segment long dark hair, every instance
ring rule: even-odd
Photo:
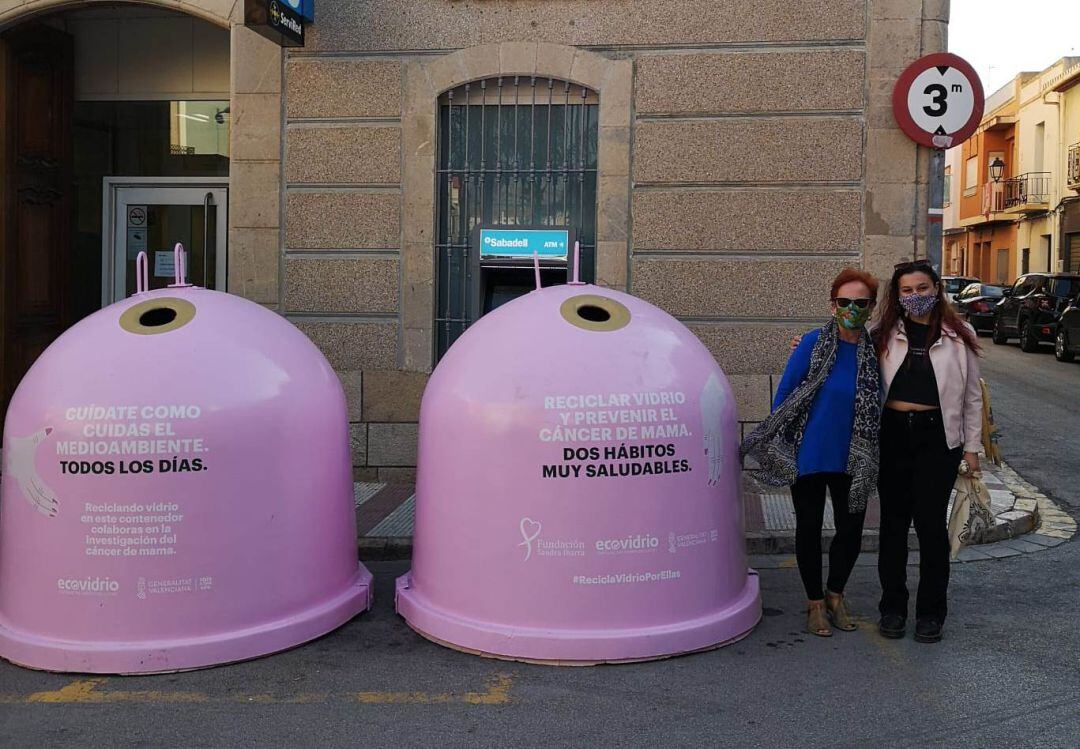
[[[946,325],[958,335],[967,347],[978,355],[981,349],[975,334],[959,316],[944,294],[944,290],[939,276],[928,263],[915,261],[897,266],[886,288],[884,299],[878,307],[877,321],[871,334],[879,357],[886,354],[888,340],[903,314],[899,299],[899,281],[902,276],[912,273],[921,272],[930,277],[937,289],[938,302],[931,313],[928,325],[930,334],[929,341],[935,341],[941,334],[942,326]]]

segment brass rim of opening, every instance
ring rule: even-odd
[[[566,298],[560,308],[560,313],[566,321],[580,328],[591,331],[606,332],[618,330],[629,324],[631,317],[629,309],[614,299],[594,294],[584,294]],[[590,308],[594,310],[599,310],[606,314],[607,318],[602,320],[592,319],[583,315],[583,311],[589,313]]]
[[[197,312],[195,306],[187,300],[169,297],[161,297],[144,301],[129,308],[121,315],[119,322],[121,328],[128,332],[141,335],[154,335],[170,332],[182,327],[191,321]],[[147,324],[143,321],[144,315],[159,310],[164,311],[171,310],[174,314],[173,318],[167,322],[160,324]]]

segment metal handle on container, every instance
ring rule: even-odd
[[[148,273],[148,257],[146,251],[141,251],[137,254],[136,263],[136,294],[141,294],[149,290]]]
[[[204,210],[203,223],[203,288],[207,288],[207,274],[210,261],[208,240],[209,236],[208,232],[209,210],[213,203],[213,193],[208,191],[204,196],[203,205]]]
[[[175,281],[173,285],[178,287],[186,285],[185,282],[186,273],[184,248],[182,243],[177,242],[174,248],[174,277]]]

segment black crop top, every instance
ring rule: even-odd
[[[896,400],[936,407],[940,407],[939,395],[935,375],[929,355],[929,348],[935,342],[929,339],[929,326],[905,320],[904,324],[908,345],[908,353],[892,381],[888,395],[888,400]]]

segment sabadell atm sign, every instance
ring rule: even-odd
[[[480,257],[533,258],[534,251],[540,258],[557,259],[566,259],[570,242],[568,230],[526,229],[480,229]]]

